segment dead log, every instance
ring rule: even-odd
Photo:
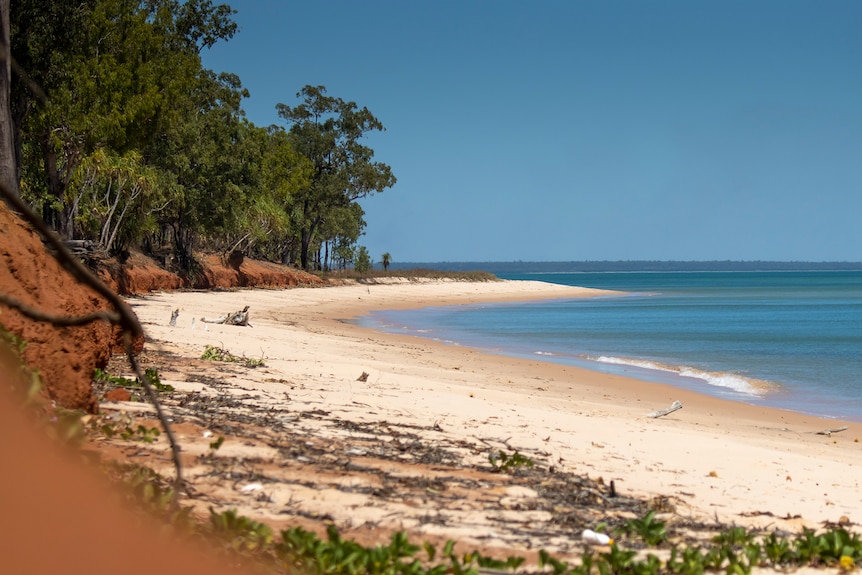
[[[254,327],[249,324],[249,306],[245,306],[241,311],[230,313],[224,316],[220,316],[216,318],[208,318],[202,317],[200,321],[207,323]]]
[[[224,323],[229,325],[244,326],[248,326],[249,314],[249,306],[245,306],[243,310],[232,313],[228,315]]]
[[[652,418],[658,418],[667,415],[680,409],[682,409],[683,405],[680,400],[675,400],[669,408],[653,412],[647,415]]]
[[[820,435],[831,436],[832,433],[836,433],[844,431],[848,429],[847,425],[842,427],[832,428],[816,432],[816,434]]]

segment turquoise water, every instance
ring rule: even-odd
[[[369,325],[390,331],[404,332],[518,357],[529,357],[670,384],[719,397],[824,416],[862,421],[862,272],[764,272],[606,273],[500,275],[505,279],[524,279],[624,291],[624,296],[517,303],[426,308],[418,310],[377,312],[366,320]]]

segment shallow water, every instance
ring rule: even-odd
[[[670,384],[720,397],[824,416],[862,421],[862,271],[826,272],[741,272],[530,274],[500,276],[506,279],[529,279],[563,284],[626,291],[624,296],[534,302],[427,308],[418,310],[376,312],[364,320],[366,324],[389,331],[405,332],[518,357],[529,357]]]

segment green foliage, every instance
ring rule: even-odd
[[[75,214],[74,229],[76,237],[92,239],[105,250],[117,253],[127,248],[131,243],[140,241],[145,233],[156,231],[155,216],[164,200],[159,183],[158,172],[152,167],[145,164],[139,151],[130,151],[120,156],[100,146],[91,154],[82,160],[75,179],[77,213]]]
[[[0,322],[0,346],[4,346],[8,348],[14,356],[20,366],[21,372],[21,380],[25,389],[17,389],[23,398],[23,404],[26,406],[36,406],[39,402],[39,398],[42,388],[41,376],[38,371],[30,369],[24,361],[23,355],[28,343],[26,340],[6,329],[4,325]],[[15,378],[10,378],[10,383],[15,387]]]
[[[360,246],[356,251],[354,262],[354,270],[360,273],[368,272],[372,268],[372,264],[370,256],[365,246]]]
[[[822,549],[820,557],[828,563],[839,562],[842,557],[849,557],[856,561],[862,558],[862,541],[860,541],[858,534],[852,534],[841,528],[830,531],[822,535],[823,541]]]
[[[238,358],[223,348],[219,348],[214,346],[208,345],[201,357],[201,359],[213,361],[236,361]]]
[[[366,108],[359,108],[356,103],[326,95],[326,87],[306,85],[296,96],[304,101],[294,108],[280,103],[277,108],[279,116],[291,126],[289,131],[294,149],[308,159],[313,167],[310,183],[297,191],[294,198],[295,216],[300,238],[300,262],[303,269],[310,269],[310,258],[315,246],[335,237],[330,229],[323,233],[324,223],[334,217],[343,217],[349,213],[361,219],[362,209],[345,212],[344,208],[375,192],[379,192],[394,185],[396,180],[389,166],[373,161],[374,150],[359,143],[361,139],[368,131],[383,131],[383,124]]]
[[[622,532],[626,534],[636,534],[648,545],[653,546],[657,546],[665,542],[667,538],[667,531],[665,523],[655,518],[656,512],[651,510],[641,519],[628,520],[622,528]]]
[[[503,451],[492,451],[488,457],[490,463],[495,472],[505,473],[509,473],[520,467],[533,467],[535,462],[531,459],[522,455],[516,450],[510,455]]]
[[[410,270],[398,270],[398,275],[409,280],[424,279],[439,280],[443,279],[455,281],[474,282],[485,282],[500,281],[497,277],[487,272],[476,271],[472,272],[444,271],[425,269],[412,269]],[[374,283],[375,278],[386,278],[390,275],[384,271],[373,269],[360,274],[354,270],[345,270],[329,274],[319,274],[324,277],[351,278],[358,279],[365,283]]]
[[[74,233],[74,222],[81,206],[80,180],[75,179],[84,159],[101,147],[120,157],[133,150],[142,151],[149,143],[162,136],[167,123],[182,120],[175,112],[175,107],[200,69],[198,50],[179,38],[176,23],[180,4],[169,0],[138,2],[127,0],[84,0],[71,9],[58,0],[27,2],[12,14],[14,44],[24,54],[25,68],[48,98],[33,106],[34,95],[25,87],[19,86],[21,113],[16,119],[16,128],[21,134],[26,179],[22,188],[33,202],[41,205],[49,223],[67,238]],[[64,30],[69,20],[73,32]],[[43,25],[34,27],[33,19]]]
[[[249,554],[263,551],[273,543],[273,531],[266,525],[243,516],[239,515],[235,509],[228,510],[217,514],[210,506],[210,519],[209,526],[212,533],[216,536],[225,540],[234,551],[244,554]]]
[[[77,410],[70,410],[59,407],[55,407],[54,422],[55,425],[49,428],[49,434],[56,440],[65,445],[75,447],[80,447],[84,442],[86,438],[83,420],[85,416],[84,412]]]
[[[713,542],[722,545],[737,547],[745,545],[753,541],[755,537],[754,533],[749,531],[742,527],[734,526],[719,534],[713,538]]]
[[[225,349],[208,345],[202,355],[201,359],[213,361],[240,363],[246,367],[253,368],[261,367],[265,366],[264,358],[249,358],[245,356],[237,356]]]
[[[28,343],[25,339],[9,331],[0,323],[0,340],[8,346],[19,358],[23,357],[24,352]]]
[[[97,381],[101,381],[124,387],[136,387],[140,386],[139,382],[120,376],[113,376],[104,371],[99,368],[95,368],[93,378]]]
[[[96,381],[100,381],[127,388],[142,388],[143,384],[136,379],[134,380],[120,376],[115,376],[108,374],[99,368],[95,368],[93,378]],[[168,384],[162,384],[157,370],[148,367],[145,371],[145,375],[154,389],[160,392],[168,392],[175,391],[174,387]]]
[[[424,549],[428,562],[434,563],[439,555],[435,547],[427,543],[421,548],[409,542],[405,533],[399,532],[393,534],[389,544],[366,548],[354,542],[342,539],[336,528],[330,525],[327,529],[327,541],[320,540],[316,535],[301,528],[293,528],[281,532],[282,541],[275,545],[276,553],[286,566],[303,572],[352,575],[365,574],[376,575],[391,574],[442,575],[446,574],[477,575],[480,569],[497,570],[509,570],[517,568],[525,561],[521,557],[512,557],[502,560],[487,557],[476,551],[458,555],[454,550],[455,542],[450,540],[444,546],[440,555],[442,560],[449,563],[428,566],[416,557],[420,549]]]
[[[282,530],[277,540],[267,525],[238,514],[234,509],[218,513],[210,507],[209,521],[202,525],[191,520],[190,508],[179,508],[172,504],[173,492],[157,474],[145,468],[124,466],[124,482],[131,486],[134,500],[147,509],[167,518],[170,524],[225,543],[225,550],[252,559],[278,562],[276,568],[286,572],[335,575],[478,575],[483,572],[517,570],[524,564],[524,558],[514,556],[503,559],[488,558],[477,551],[455,553],[455,541],[449,540],[440,549],[427,542],[421,546],[411,543],[404,532],[395,532],[387,544],[369,547],[342,538],[335,526],[327,526],[325,540],[300,527]],[[708,573],[747,575],[755,568],[770,566],[790,571],[797,567],[825,565],[851,571],[862,558],[862,542],[858,536],[839,527],[819,534],[807,529],[794,538],[773,533],[759,538],[752,532],[734,526],[716,535],[707,547],[673,545],[665,562],[649,552],[640,558],[635,550],[623,548],[614,542],[607,551],[597,552],[589,546],[573,564],[554,557],[543,548],[538,551],[539,568],[554,575],[701,575]],[[659,523],[651,513],[640,520],[631,522],[625,527],[633,532],[657,532]]]
[[[150,514],[165,519],[171,528],[180,530],[187,533],[194,531],[197,525],[192,515],[192,507],[180,507],[176,505],[175,493],[173,487],[155,472],[149,468],[133,464],[121,464],[114,462],[109,469],[109,473],[118,478],[124,486],[128,487],[127,496],[129,501]]]
[[[151,368],[147,368],[145,371],[145,376],[146,376],[155,390],[160,391],[173,391],[176,389],[174,387],[168,384],[163,384],[158,373],[155,369]]]
[[[237,29],[232,8],[206,0],[79,0],[72,5],[58,0],[18,0],[10,5],[11,50],[32,84],[20,74],[13,75],[11,102],[22,194],[62,237],[88,239],[120,257],[135,245],[160,255],[172,254],[170,267],[192,279],[197,271],[196,250],[234,251],[309,268],[315,253],[317,268],[329,270],[330,246],[343,264],[365,229],[364,210],[356,201],[395,184],[390,166],[374,161],[374,150],[360,143],[366,133],[383,130],[382,124],[363,106],[327,95],[324,86],[305,86],[298,95],[302,100],[296,108],[279,104],[278,113],[291,127],[257,127],[247,120],[241,104],[249,94],[236,74],[213,72],[202,67],[200,50],[232,37]]]
[[[775,568],[779,568],[784,565],[792,562],[796,556],[789,540],[785,537],[779,537],[774,531],[764,538],[762,545],[766,558],[770,564]]]
[[[705,569],[704,560],[701,548],[692,546],[683,548],[675,546],[671,550],[670,556],[666,562],[666,568],[668,572],[690,575],[700,575],[704,573]]]
[[[126,441],[141,441],[145,443],[152,443],[156,441],[161,434],[158,428],[149,428],[141,424],[135,425],[133,416],[127,413],[122,413],[104,419],[98,428],[105,436],[109,438],[119,437]]]
[[[335,527],[329,525],[327,529],[328,541],[322,541],[314,534],[297,527],[281,532],[282,541],[275,545],[276,554],[286,565],[310,573],[357,574],[366,573],[370,575],[394,573],[422,573],[420,561],[412,558],[420,548],[409,543],[404,533],[394,533],[389,545],[366,548],[352,541],[343,540]]]
[[[835,564],[848,564],[850,560],[854,565],[862,559],[862,543],[856,533],[852,534],[841,528],[839,528],[819,535],[809,529],[804,530],[793,546],[793,554],[795,559],[804,564],[816,565],[820,563]]]

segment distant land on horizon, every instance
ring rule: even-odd
[[[817,262],[795,261],[668,261],[625,260],[621,261],[533,261],[491,262],[401,262],[391,261],[390,270],[428,269],[443,271],[483,271],[495,274],[560,273],[615,272],[664,272],[687,271],[845,271],[862,270],[862,262]]]

